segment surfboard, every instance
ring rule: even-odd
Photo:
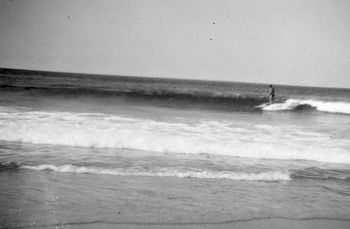
[[[274,100],[274,101],[266,103],[264,103],[260,105],[254,106],[257,108],[263,108],[272,104],[275,104],[280,102],[280,100]]]
[[[273,102],[267,102],[269,103],[264,103],[260,105],[254,106],[257,108],[263,108],[269,105],[273,104]]]

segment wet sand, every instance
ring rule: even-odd
[[[277,219],[260,219],[262,220],[241,221],[226,223],[204,224],[116,224],[111,222],[110,224],[102,223],[83,224],[75,225],[62,225],[42,226],[45,228],[70,228],[74,229],[87,228],[95,228],[110,229],[114,228],[137,229],[176,229],[180,228],[189,229],[199,229],[203,228],[210,229],[227,229],[231,228],[236,229],[270,229],[274,228],[293,229],[348,229],[350,226],[350,221],[330,220],[325,219],[305,220]]]
[[[206,194],[214,184],[210,183],[205,186],[196,183],[197,187],[192,183],[198,180],[184,179],[172,179],[169,183],[167,179],[143,178],[133,178],[114,176],[94,176],[87,174],[76,175],[68,173],[57,173],[46,171],[34,171],[23,169],[14,169],[9,171],[1,171],[0,176],[0,228],[124,228],[128,229],[133,228],[137,229],[164,228],[168,229],[185,228],[191,229],[204,228],[216,228],[220,229],[227,228],[278,228],[295,229],[305,228],[309,229],[344,228],[350,228],[350,221],[346,217],[346,211],[343,216],[337,214],[340,220],[317,217],[309,219],[298,218],[290,219],[282,217],[264,217],[254,216],[253,207],[244,207],[243,203],[238,204],[238,199],[234,197],[239,185],[248,185],[252,188],[259,189],[259,185],[270,185],[275,188],[273,192],[276,200],[278,192],[286,193],[289,188],[281,189],[288,184],[271,183],[267,184],[260,182],[251,187],[251,183],[243,182],[225,182],[231,185],[228,189],[222,188],[221,191],[227,190],[227,196],[218,196],[219,200],[224,200],[232,209],[226,206],[226,210],[218,211],[219,207],[226,205],[222,202],[216,204],[212,201],[205,203],[212,194]],[[230,211],[234,214],[238,214],[243,208],[244,212],[249,210],[253,213],[246,212],[242,217],[250,217],[250,220],[237,220],[227,221]],[[195,199],[190,203],[192,193],[204,195],[203,199]],[[259,199],[254,197],[251,201],[257,204],[249,206],[257,206]],[[266,213],[271,210],[265,209]],[[273,205],[272,198],[270,204]]]

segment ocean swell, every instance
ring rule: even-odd
[[[119,98],[127,100],[127,102],[149,104],[160,106],[181,108],[202,109],[228,111],[259,111],[254,107],[268,101],[267,97],[245,94],[235,94],[204,91],[187,91],[189,90],[182,91],[177,88],[173,89],[145,88],[112,88],[104,87],[94,88],[58,85],[42,87],[43,86],[22,86],[0,85],[0,88],[16,91],[25,91],[39,94],[44,97],[49,96],[64,96],[65,98],[88,97],[93,97],[99,99],[110,98],[108,99]]]
[[[39,86],[24,86],[0,85],[0,87],[6,90],[23,91],[31,92],[36,95],[44,96],[64,96],[65,98],[92,97],[99,99],[105,99],[106,97],[110,99],[116,98],[123,99],[128,103],[139,103],[165,107],[197,109],[203,109],[225,111],[242,111],[246,112],[269,111],[309,111],[315,110],[323,112],[343,114],[350,114],[350,103],[343,101],[325,101],[313,99],[297,99],[282,97],[276,103],[268,104],[268,98],[265,96],[261,96],[250,94],[240,94],[190,90],[181,90],[177,88],[172,89],[148,88],[137,87],[133,88],[128,88],[88,87],[81,87],[69,85]]]

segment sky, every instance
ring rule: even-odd
[[[154,0],[0,0],[0,67],[69,72],[175,78],[230,81],[296,85],[350,88],[350,0],[309,0],[305,1],[293,0]]]

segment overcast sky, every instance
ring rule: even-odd
[[[165,1],[147,0],[0,0],[0,67],[121,75],[184,78],[300,85],[338,87],[350,87],[350,0],[331,1],[315,0],[302,1],[294,0],[254,0],[171,0]]]

